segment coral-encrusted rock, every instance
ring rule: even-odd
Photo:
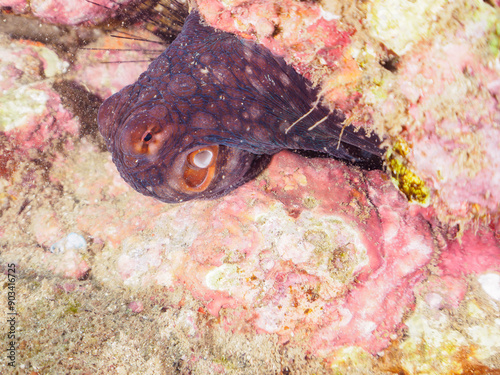
[[[163,46],[159,45],[151,49],[151,46],[146,46],[144,43],[107,36],[103,37],[88,45],[89,50],[83,49],[78,50],[76,54],[76,60],[71,72],[72,78],[76,81],[82,84],[94,93],[105,99],[118,91],[126,85],[134,83],[139,75],[146,70],[149,63],[149,58],[163,51]],[[139,29],[128,31],[138,38],[142,37],[149,40],[155,40],[154,36]]]
[[[498,101],[500,94],[500,77],[499,72],[485,66],[476,55],[470,53],[472,46],[464,40],[456,39],[451,43],[437,42],[428,49],[419,51],[406,59],[402,67],[400,82],[402,91],[409,101],[410,129],[406,136],[411,145],[410,152],[407,156],[416,170],[427,178],[428,183],[434,190],[434,205],[439,208],[438,212],[442,220],[474,217],[474,214],[498,213],[500,209],[500,112]]]
[[[128,188],[127,211],[107,204],[94,205],[85,210],[79,220],[79,229],[116,248],[118,255],[117,270],[125,284],[135,287],[157,284],[171,288],[180,283],[188,288],[194,296],[204,303],[211,314],[218,315],[225,308],[226,327],[281,334],[284,338],[293,334],[307,340],[316,352],[329,352],[339,345],[358,345],[370,351],[378,351],[388,344],[390,335],[400,329],[403,314],[410,309],[414,298],[412,288],[426,275],[425,266],[430,261],[433,251],[433,242],[429,226],[422,216],[410,214],[406,200],[381,172],[370,172],[368,176],[339,162],[322,159],[310,160],[291,153],[283,153],[276,156],[264,177],[215,202],[196,202],[170,207],[137,195]],[[95,185],[86,193],[113,199],[108,186],[123,183],[115,178],[114,184]],[[112,176],[117,173],[111,165],[107,165]]]
[[[364,9],[325,2],[323,6],[350,15],[350,25],[365,20],[368,33],[346,32],[340,19],[309,2],[252,3],[235,0],[213,8],[210,22],[232,25],[235,31],[254,33],[276,51],[297,51],[295,61],[313,77],[327,68],[327,98],[353,113],[371,114],[376,125],[393,123],[387,133],[409,141],[407,161],[440,196],[432,201],[437,210],[412,204],[392,185],[390,177],[380,171],[364,172],[333,160],[309,159],[287,152],[277,155],[263,175],[223,198],[169,206],[138,194],[120,178],[108,152],[103,151],[90,128],[83,137],[78,120],[51,85],[57,77],[74,80],[105,97],[139,73],[136,64],[116,65],[91,63],[91,58],[138,59],[123,52],[79,52],[71,72],[66,72],[68,65],[48,48],[21,41],[3,43],[0,63],[1,85],[0,186],[0,266],[15,263],[19,278],[16,291],[23,307],[17,313],[23,329],[17,358],[27,371],[67,371],[124,372],[261,373],[264,367],[274,373],[321,373],[328,369],[342,373],[478,373],[498,370],[500,343],[499,319],[500,249],[496,213],[497,149],[498,89],[497,66],[482,64],[478,56],[492,57],[476,44],[473,56],[460,38],[487,36],[491,47],[496,43],[485,20],[491,2],[477,2],[477,21],[471,20],[464,33],[436,34],[426,17],[414,20],[411,34],[392,33],[391,24],[373,26],[375,18],[351,17],[367,10],[382,15],[391,1],[373,1]],[[460,233],[437,221],[436,212],[444,219],[470,217],[469,204],[492,214],[493,222]],[[449,11],[448,3],[419,1],[390,10],[411,9]],[[386,43],[404,58],[381,62],[380,42]],[[468,116],[435,118],[436,107]],[[43,341],[41,330],[55,330],[50,343]],[[449,41],[425,43],[438,34]],[[7,311],[7,298],[0,298],[0,310]],[[480,139],[471,150],[467,137]],[[380,41],[362,43],[367,34]],[[100,47],[111,47],[110,41],[101,41]],[[454,12],[461,21],[471,17]]]
[[[353,123],[377,129],[380,135],[390,136],[387,143],[392,151],[404,144],[405,151],[401,162],[390,161],[389,166],[402,190],[408,197],[425,205],[431,203],[442,222],[467,224],[478,217],[498,216],[500,209],[500,130],[500,110],[498,106],[500,71],[498,60],[498,10],[483,1],[472,1],[461,4],[426,0],[402,3],[390,0],[375,0],[366,2],[365,6],[347,5],[337,1],[325,1],[321,5],[306,3],[268,1],[259,4],[237,1],[199,0],[199,8],[209,23],[221,29],[253,37],[277,53],[281,54],[309,77],[321,84],[326,102],[345,111]],[[447,22],[458,17],[461,21]]]
[[[61,61],[53,51],[43,46],[23,41],[20,42],[6,43],[0,45],[0,51],[2,58],[0,65],[0,73],[3,78],[0,84],[3,94],[0,100],[0,128],[7,140],[10,148],[17,148],[21,154],[28,154],[29,149],[43,151],[60,138],[64,134],[75,134],[78,130],[78,123],[70,112],[63,107],[59,94],[53,90],[48,80],[66,72],[69,63]]]
[[[24,13],[28,11],[29,7],[27,0],[0,0],[0,7],[3,7],[10,8],[13,12],[18,13]]]
[[[119,5],[124,6],[131,2],[131,0],[105,0],[93,1],[71,0],[32,0],[28,2],[27,0],[0,0],[0,7],[7,7],[11,9],[16,13],[25,13],[30,12],[35,16],[44,22],[65,25],[76,25],[84,23],[98,24],[107,18],[114,15],[119,8]]]

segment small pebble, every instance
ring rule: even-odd
[[[51,253],[60,254],[65,252],[68,250],[84,250],[87,246],[86,239],[85,241],[84,237],[76,233],[70,233],[65,237],[55,243],[51,246],[49,250]]]

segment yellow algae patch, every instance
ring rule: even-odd
[[[446,314],[442,312],[436,312],[433,320],[428,319],[417,313],[404,322],[408,328],[407,333],[409,338],[400,345],[400,349],[406,354],[402,357],[402,366],[408,373],[415,374],[428,374],[461,373],[461,365],[453,359],[459,352],[462,347],[467,345],[467,340],[461,333],[453,329],[450,320]],[[425,311],[424,302],[418,301],[416,311],[418,312]]]
[[[430,189],[426,186],[424,181],[407,167],[405,157],[409,152],[409,145],[404,141],[400,139],[387,153],[387,164],[388,168],[391,173],[392,180],[396,187],[404,194],[410,202],[418,203],[424,206],[428,205],[430,201]]]
[[[336,354],[332,359],[331,369],[334,374],[367,374],[374,373],[374,357],[362,348],[355,346],[344,346],[334,353]]]
[[[406,334],[407,338],[399,344],[401,364],[406,373],[415,374],[457,374],[468,373],[467,368],[485,369],[488,362],[494,362],[500,347],[500,325],[495,318],[499,314],[490,306],[480,304],[474,299],[464,303],[460,308],[452,313],[448,311],[430,308],[422,299],[418,299],[414,313],[405,322],[407,327]],[[483,373],[481,370],[469,373]]]

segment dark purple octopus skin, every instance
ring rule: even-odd
[[[202,24],[198,12],[193,11],[187,18],[182,31],[171,45],[142,73],[137,82],[124,88],[106,100],[99,110],[98,125],[121,175],[137,192],[171,203],[203,198],[214,198],[224,195],[258,175],[269,163],[272,155],[284,149],[316,151],[354,163],[372,159],[379,161],[382,154],[378,138],[368,137],[348,126],[342,132],[343,114],[318,105],[287,132],[289,127],[312,109],[318,97],[318,93],[305,78],[301,76],[280,57],[274,55],[264,47]],[[313,129],[307,130],[325,116],[329,117]]]

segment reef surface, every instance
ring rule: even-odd
[[[303,74],[322,86],[326,103],[343,109],[355,124],[372,129],[387,139],[389,172],[360,170],[331,159],[309,159],[290,152],[279,153],[261,176],[218,200],[169,205],[138,194],[121,179],[96,129],[95,116],[101,100],[137,78],[154,51],[144,51],[144,43],[109,37],[101,21],[125,11],[115,2],[105,3],[111,10],[90,4],[75,19],[71,3],[2,1],[4,24],[41,22],[41,38],[34,39],[6,28],[0,38],[0,265],[5,282],[0,302],[0,311],[8,313],[9,264],[15,264],[15,368],[22,373],[264,373],[420,374],[497,373],[500,369],[499,123],[498,91],[500,87],[498,4],[479,1],[398,3],[372,0],[359,7],[347,2],[281,2],[198,1],[200,11],[211,25],[252,38],[283,56]],[[0,373],[11,369],[6,355],[0,356]],[[135,35],[148,35],[136,24],[127,30]],[[83,39],[88,47],[108,50],[80,50]],[[116,51],[109,48],[127,48],[131,51]]]

